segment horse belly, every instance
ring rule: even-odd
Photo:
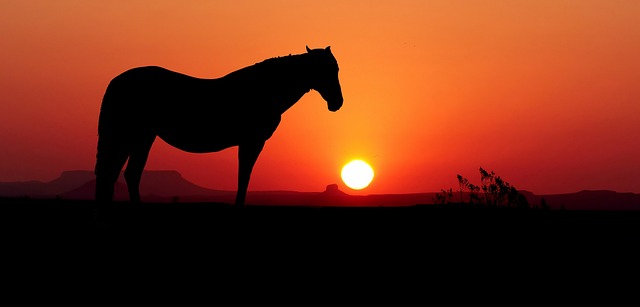
[[[169,144],[182,150],[195,153],[214,152],[244,143],[255,142],[263,142],[267,140],[272,136],[280,122],[280,116],[261,118],[244,118],[232,120],[214,120],[210,118],[207,120],[198,119],[196,115],[192,120],[188,122],[174,121],[173,124],[165,124],[161,129],[157,129],[157,135]]]
[[[181,125],[183,126],[169,127],[158,130],[158,136],[167,143],[177,148],[188,152],[197,153],[216,152],[234,146],[238,145],[239,136],[223,128],[216,125]]]

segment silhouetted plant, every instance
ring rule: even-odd
[[[465,178],[458,174],[457,177],[459,183],[460,191],[459,189],[460,195],[460,202],[462,203],[464,202],[463,195],[466,188],[467,190],[469,183],[468,179]]]
[[[460,202],[464,204],[464,194],[466,191],[469,195],[469,204],[482,204],[482,198],[478,194],[480,187],[475,185],[471,184],[469,180],[465,178],[458,174],[457,177],[459,183],[460,189]]]
[[[548,206],[545,198],[542,198],[540,201],[540,205],[541,209],[546,210],[547,210],[551,207]]]
[[[453,195],[453,190],[451,189],[447,190],[441,189],[442,194],[438,193],[437,192],[434,201],[437,204],[450,204],[452,203]]]
[[[457,176],[459,186],[460,202],[465,204],[464,194],[468,192],[469,198],[468,204],[486,206],[501,206],[523,208],[529,208],[528,202],[525,196],[518,192],[517,189],[497,175],[493,171],[489,172],[480,167],[481,186],[477,186],[470,183],[470,181],[459,174]],[[450,203],[453,196],[452,189],[448,191],[442,190],[443,194],[436,194],[436,203]],[[483,195],[479,194],[482,189]]]
[[[468,185],[470,199],[469,202],[471,204],[481,204],[482,202],[482,200],[479,195],[480,187],[477,186],[472,184],[471,184]]]

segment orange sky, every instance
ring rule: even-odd
[[[433,191],[457,186],[455,176],[459,173],[478,183],[478,167],[492,170],[519,189],[542,193],[572,192],[585,189],[609,189],[624,192],[640,192],[640,83],[640,1],[625,1],[454,1],[185,1],[12,1],[0,0],[0,181],[51,180],[67,169],[94,169],[97,134],[97,119],[102,96],[111,78],[134,66],[156,65],[199,77],[214,78],[274,56],[303,53],[306,45],[315,48],[330,46],[340,65],[340,77],[345,101],[342,110],[331,114],[317,92],[309,93],[284,115],[280,127],[267,143],[254,170],[249,190],[286,190],[319,191],[332,182],[353,194],[395,193]],[[209,154],[190,154],[174,149],[157,139],[146,169],[177,169],[186,178],[205,187],[232,190],[236,188],[236,148]],[[350,191],[340,181],[340,167],[353,158],[368,160],[377,173],[371,186],[359,192]]]

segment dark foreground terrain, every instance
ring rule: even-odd
[[[349,289],[355,282],[378,286],[427,281],[443,285],[466,283],[472,278],[474,287],[498,276],[504,281],[545,279],[544,283],[555,281],[558,276],[588,277],[597,272],[624,272],[627,266],[624,258],[640,244],[640,211],[598,211],[487,209],[425,205],[409,207],[360,207],[342,208],[251,206],[238,210],[227,204],[205,203],[152,203],[136,205],[121,201],[97,211],[92,201],[0,199],[0,243],[4,272],[12,272],[13,283],[22,282],[30,288],[32,283],[45,277],[47,287],[71,276],[79,283],[93,289],[96,279],[111,285],[126,283],[135,289],[141,285],[139,281],[178,284],[188,281],[202,283],[213,280],[230,284],[281,285],[274,278],[304,288],[314,281],[317,286],[340,285]]]
[[[97,208],[92,201],[37,200],[21,198],[0,199],[0,221],[6,237],[25,235],[45,237],[59,233],[95,239],[121,235],[178,236],[205,238],[222,238],[252,240],[300,240],[310,242],[328,240],[345,243],[409,244],[442,240],[518,242],[575,242],[586,241],[591,242],[640,241],[640,211],[599,211],[514,209],[502,208],[471,208],[460,206],[419,205],[407,207],[367,207],[249,206],[239,210],[228,204],[210,203],[145,203],[137,205],[126,202],[116,202],[104,208]]]

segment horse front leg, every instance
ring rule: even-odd
[[[261,141],[253,143],[243,144],[239,145],[238,156],[239,161],[238,180],[238,184],[235,205],[236,207],[240,208],[244,206],[246,195],[251,174],[256,161],[264,146],[265,141]]]

